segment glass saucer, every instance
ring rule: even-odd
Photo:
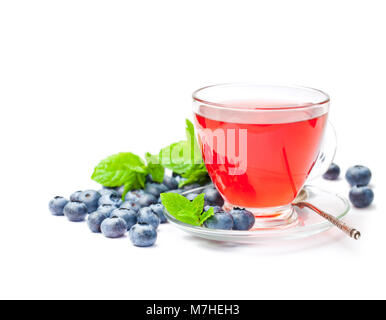
[[[165,215],[171,223],[180,229],[192,235],[211,240],[222,241],[227,241],[241,243],[254,243],[263,241],[279,239],[280,240],[294,239],[312,236],[327,230],[334,226],[329,222],[321,217],[315,212],[307,208],[302,209],[295,207],[296,212],[298,216],[298,223],[290,228],[278,229],[255,229],[247,231],[227,230],[210,229],[203,227],[194,226],[181,222],[166,212]],[[315,186],[308,185],[303,188],[306,190],[307,196],[306,201],[326,212],[340,219],[349,212],[350,206],[347,200],[341,196],[321,189]]]

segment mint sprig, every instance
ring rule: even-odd
[[[161,165],[157,163],[157,156],[146,153],[145,156],[147,163],[147,168],[149,173],[152,177],[152,180],[159,183],[162,183],[164,176],[165,168]]]
[[[166,167],[186,179],[180,182],[179,187],[198,182],[198,183],[203,184],[209,180],[208,174],[202,158],[201,153],[195,135],[193,123],[186,119],[186,140],[180,141],[172,144],[162,149],[156,156],[149,153],[145,153],[146,165],[142,158],[130,152],[120,153],[110,156],[103,160],[95,167],[92,175],[92,179],[106,187],[117,187],[124,186],[123,199],[128,191],[135,189],[140,189],[144,188],[147,174],[150,174],[155,182],[162,183]]]
[[[169,169],[187,179],[180,182],[179,187],[197,182],[203,184],[209,180],[208,172],[207,171],[202,158],[199,146],[195,137],[194,125],[186,118],[186,140],[181,141],[172,144],[162,149],[161,150],[158,155],[158,159],[153,158],[153,161]]]
[[[208,211],[203,212],[204,204],[204,194],[198,195],[194,200],[190,201],[182,195],[175,193],[161,193],[161,201],[167,211],[178,220],[191,225],[200,226],[209,218],[214,215],[214,211],[212,206]]]

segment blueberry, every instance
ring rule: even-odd
[[[120,208],[131,209],[135,210],[137,213],[141,207],[140,206],[137,201],[133,202],[135,201],[126,201],[121,204]]]
[[[154,181],[151,174],[148,174],[145,179],[145,182],[154,182]]]
[[[101,230],[100,228],[103,221],[108,218],[108,215],[100,211],[97,211],[90,213],[87,218],[87,223],[89,228],[92,232],[97,233],[101,232]]]
[[[165,185],[156,183],[147,183],[145,186],[145,193],[150,194],[156,197],[160,197],[158,196],[163,192],[167,191],[168,189]]]
[[[110,217],[111,213],[115,208],[116,210],[116,206],[109,204],[103,204],[103,205],[98,207],[97,211],[107,216],[108,217]]]
[[[205,227],[209,228],[210,229],[214,229],[231,230],[233,227],[233,219],[232,217],[229,213],[222,211],[216,213],[204,222]]]
[[[110,194],[106,194],[100,197],[98,201],[98,205],[100,206],[104,204],[109,204],[118,207],[120,206],[122,202],[117,192],[116,191],[112,191]]]
[[[97,191],[93,190],[84,190],[79,196],[79,201],[84,203],[87,207],[89,213],[96,211],[96,210],[98,207],[98,201],[101,196]]]
[[[371,171],[366,167],[361,165],[357,165],[352,167],[351,167],[347,170],[346,175],[345,174],[346,179],[351,186],[367,186],[371,178]]]
[[[212,207],[214,211],[214,213],[217,213],[223,211],[221,207],[219,206],[213,206],[207,205],[204,207],[204,211],[207,211]]]
[[[218,206],[223,206],[224,202],[223,198],[222,197],[216,188],[212,187],[209,187],[204,190],[206,204],[207,202],[209,205]]]
[[[53,216],[54,215],[58,216],[62,216],[64,215],[63,210],[69,201],[66,199],[60,196],[55,196],[49,203],[49,209]]]
[[[138,197],[139,198],[145,194],[144,190],[140,189],[138,190],[132,190],[131,193],[132,193]]]
[[[66,204],[63,211],[65,216],[71,221],[76,222],[83,221],[85,218],[88,212],[87,210],[87,206],[82,202],[78,202],[74,201],[76,202],[70,202]]]
[[[238,208],[234,208],[228,213],[232,216],[234,224],[233,229],[234,230],[249,230],[253,226],[255,222],[255,218],[253,214],[247,210]]]
[[[132,226],[136,224],[137,222],[137,213],[134,209],[118,208],[120,209],[116,209],[111,213],[110,217],[112,218],[117,217],[121,218],[125,221],[127,226],[127,230],[130,230]]]
[[[103,189],[99,189],[98,192],[101,196],[108,195],[112,194],[110,193],[115,193],[119,195],[116,190],[112,189],[111,189],[101,188]]]
[[[150,207],[144,207],[140,209],[138,216],[138,223],[144,224],[148,224],[152,225],[156,230],[160,223],[160,219],[156,213],[154,213]]]
[[[198,195],[197,193],[190,193],[185,196],[188,200],[189,200],[191,201],[195,199]]]
[[[82,192],[83,191],[76,191],[70,195],[70,201],[80,201],[79,198],[79,197]]]
[[[340,173],[340,169],[339,166],[334,163],[332,163],[329,167],[327,171],[323,174],[323,178],[329,180],[335,180],[339,177]]]
[[[124,185],[119,187],[116,189],[116,191],[119,195],[121,197],[124,191],[125,187]]]
[[[145,193],[138,199],[137,204],[141,207],[148,207],[149,205],[157,203],[157,198],[153,195]]]
[[[130,239],[135,246],[142,247],[147,247],[152,246],[155,242],[157,238],[157,234],[156,230],[153,226],[146,224],[136,224],[130,229],[129,234]]]
[[[108,218],[104,220],[101,224],[101,231],[106,237],[111,238],[116,238],[120,237],[124,235],[127,229],[127,225],[124,219],[117,217],[113,217],[115,218]]]
[[[125,195],[125,201],[138,201],[139,197],[140,196],[130,191]]]
[[[169,190],[173,189],[177,189],[178,188],[178,184],[177,179],[171,176],[164,176],[163,183]]]
[[[364,208],[369,206],[372,202],[374,198],[374,194],[372,190],[369,187],[365,186],[353,186],[350,191],[349,194],[349,198],[353,205],[358,208]]]
[[[153,204],[148,207],[158,216],[159,220],[160,218],[160,223],[166,223],[167,221],[167,220],[163,212],[164,210],[164,206],[161,204]]]

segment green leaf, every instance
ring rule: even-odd
[[[184,186],[189,184],[199,182],[197,183],[203,184],[208,181],[209,181],[209,178],[207,170],[204,164],[200,164],[202,165],[196,165],[193,167],[187,172],[181,175],[185,178],[187,179],[185,180],[180,181],[179,186],[180,188]]]
[[[200,216],[203,210],[205,201],[204,196],[205,196],[203,193],[198,195],[192,200],[191,205],[193,210],[193,214],[198,217]]]
[[[104,186],[111,187],[118,187],[124,185],[125,187],[125,191],[122,195],[123,199],[128,190],[144,188],[146,177],[148,171],[142,159],[137,155],[130,153],[119,153],[108,157],[100,162],[95,168],[91,178]]]
[[[191,164],[188,157],[188,145],[187,141],[179,141],[181,142],[174,143],[160,150],[159,155],[159,163],[166,168],[170,169],[175,172],[181,174],[187,171],[191,168]]]
[[[165,169],[159,162],[158,156],[154,155],[149,154],[151,153],[146,153],[145,156],[147,163],[148,173],[151,174],[153,181],[160,183],[164,182],[163,181]]]
[[[187,119],[186,120],[186,133],[187,141],[189,145],[189,159],[192,165],[193,164],[199,164],[203,163],[203,161],[200,149],[195,136],[195,131],[192,122]]]
[[[210,207],[208,210],[203,212],[200,217],[200,225],[201,225],[209,218],[214,215],[214,211],[213,207]]]
[[[200,215],[203,210],[204,204],[204,196],[203,194],[196,197],[192,202],[183,196],[179,194],[175,193],[161,193],[161,199],[162,203],[167,211],[178,220],[189,224],[199,226],[200,224]]]
[[[175,217],[182,213],[186,214],[190,214],[192,212],[192,208],[191,203],[188,199],[181,195],[177,193],[162,193],[161,196],[160,194],[162,203],[168,212]]]
[[[182,212],[177,217],[176,215],[176,219],[178,219],[180,221],[191,225],[198,226],[200,225],[199,219],[198,218],[193,216],[190,214],[186,214]]]

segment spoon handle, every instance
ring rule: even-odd
[[[302,201],[295,204],[293,204],[301,208],[306,207],[314,211],[322,217],[326,219],[331,223],[337,227],[352,238],[356,240],[360,240],[361,234],[358,230],[347,225],[347,224],[333,216],[319,209],[313,205],[307,202],[303,201]]]

